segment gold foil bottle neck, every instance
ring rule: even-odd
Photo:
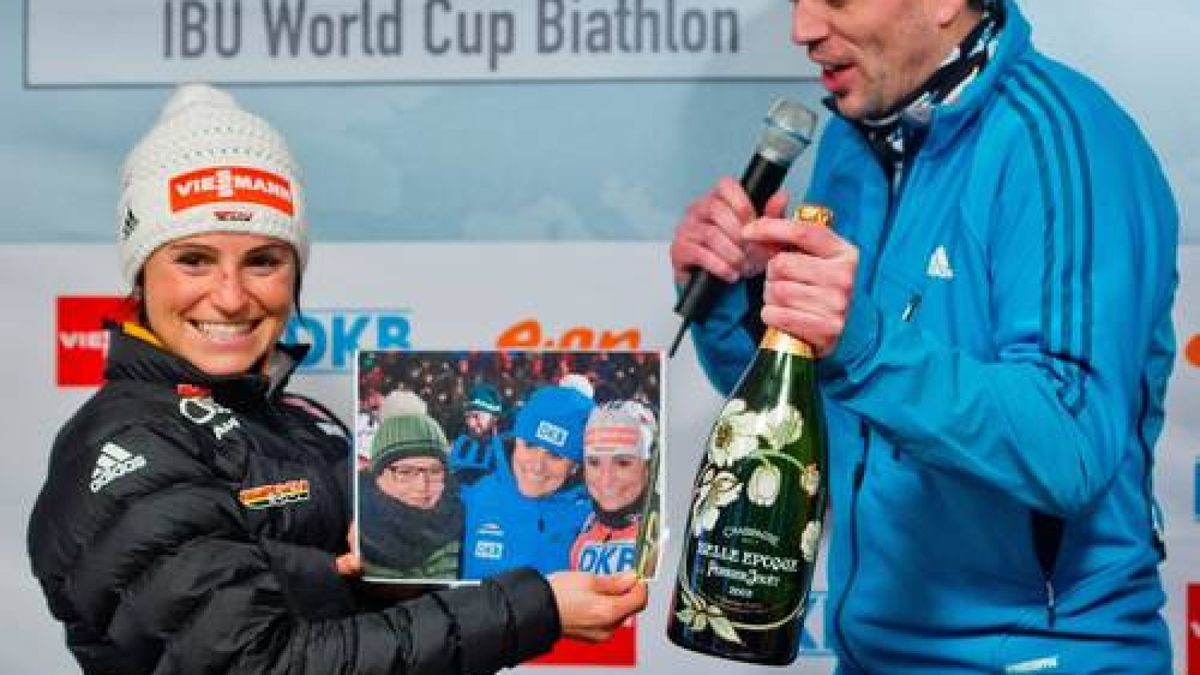
[[[824,206],[812,204],[799,204],[793,212],[793,220],[804,221],[816,225],[828,227],[832,226],[834,218],[832,210]]]
[[[816,358],[813,348],[803,341],[775,328],[768,328],[760,343],[760,348],[781,353],[793,354],[811,360]]]
[[[797,355],[809,359],[816,359],[815,353],[811,346],[801,340],[774,328],[769,328],[760,343],[759,347],[773,351]],[[834,217],[832,210],[824,206],[813,204],[799,204],[793,212],[793,220],[802,221],[824,227],[831,227]]]

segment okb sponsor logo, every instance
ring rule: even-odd
[[[301,314],[292,318],[285,329],[284,341],[290,343],[307,343],[311,348],[300,369],[313,373],[329,373],[342,372],[352,367],[354,352],[359,349],[411,349],[411,328],[410,313],[404,310],[350,309],[304,309]]]
[[[56,378],[58,386],[97,386],[103,383],[103,369],[109,342],[109,335],[104,326],[106,322],[123,322],[135,319],[136,311],[130,302],[123,296],[58,296],[56,303]]]
[[[808,605],[800,635],[799,658],[824,658],[833,656],[831,646],[827,643],[825,633],[825,615],[827,604],[827,594],[823,591],[810,591],[808,598]]]

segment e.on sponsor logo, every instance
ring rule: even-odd
[[[294,214],[294,208],[291,184],[286,178],[270,172],[246,167],[227,166],[223,167],[210,167],[175,176],[169,181],[170,207],[172,212],[206,204],[231,202],[252,203],[264,205],[290,216]]]
[[[641,332],[638,328],[612,329],[598,329],[581,326],[570,327],[556,335],[546,332],[540,322],[535,318],[521,320],[502,331],[496,341],[496,347],[503,349],[531,349],[549,348],[566,349],[638,349],[641,343]]]
[[[137,309],[123,296],[59,296],[56,301],[56,378],[58,386],[97,386],[103,383],[103,369],[110,337],[104,327],[106,321],[118,323],[135,319]]]
[[[1185,357],[1188,363],[1194,367],[1200,367],[1200,334],[1196,334],[1191,336],[1185,347]]]

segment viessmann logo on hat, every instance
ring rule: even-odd
[[[169,183],[170,207],[172,212],[206,204],[232,202],[254,203],[272,208],[292,217],[295,213],[291,183],[285,178],[273,173],[253,168],[231,167],[210,167],[172,177]]]

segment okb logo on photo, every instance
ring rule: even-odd
[[[98,386],[103,383],[103,370],[109,342],[109,335],[104,326],[106,322],[118,323],[135,319],[136,312],[132,304],[123,296],[59,296],[56,301],[56,381],[58,386]]]
[[[354,353],[359,349],[411,349],[411,325],[409,312],[405,310],[353,309],[306,309],[289,321],[283,337],[284,342],[309,344],[311,348],[301,365],[302,370],[317,373],[344,372],[352,366]]]

